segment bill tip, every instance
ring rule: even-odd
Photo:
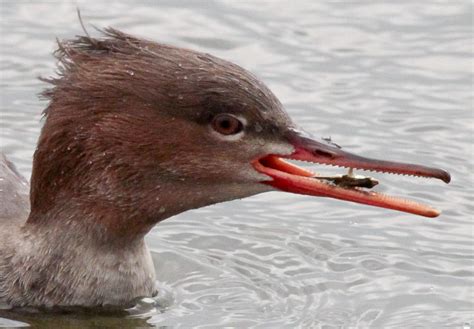
[[[450,183],[451,179],[451,175],[446,171],[443,170],[442,180],[446,183],[448,183],[446,184]]]
[[[442,212],[436,209],[433,208],[429,210],[425,215],[425,217],[433,218],[438,217],[441,213]]]

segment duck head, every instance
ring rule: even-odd
[[[31,225],[66,218],[70,221],[94,221],[96,225],[120,235],[141,236],[159,221],[185,210],[274,190],[334,198],[404,211],[426,216],[435,216],[439,213],[430,207],[356,188],[342,187],[313,178],[313,173],[283,159],[291,159],[330,165],[437,178],[449,182],[449,174],[441,170],[422,166],[374,160],[350,154],[327,142],[315,140],[301,133],[283,109],[281,104],[268,88],[250,73],[238,66],[210,55],[168,46],[137,38],[109,28],[102,39],[82,37],[60,43],[56,54],[60,64],[58,76],[47,80],[54,86],[43,94],[51,101],[45,111],[46,118],[35,155],[31,185],[31,214],[28,221]]]

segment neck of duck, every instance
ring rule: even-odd
[[[31,210],[24,229],[40,231],[45,230],[50,232],[50,234],[71,236],[78,233],[89,238],[88,244],[110,246],[129,246],[137,241],[142,241],[146,233],[157,223],[184,210],[184,205],[171,201],[166,192],[168,184],[150,187],[151,193],[144,194],[137,188],[144,187],[145,182],[135,188],[131,186],[111,186],[110,175],[106,174],[89,181],[90,185],[77,186],[72,190],[59,187],[57,192],[52,195],[48,192],[41,192],[48,196],[46,201],[44,196],[38,201],[34,199],[36,185],[32,179]]]
[[[60,175],[46,181],[43,176],[50,173],[44,169],[58,166],[65,157],[60,157],[46,165],[34,166],[31,183],[31,211],[24,229],[33,232],[47,231],[52,235],[69,237],[73,240],[73,235],[78,234],[82,236],[79,240],[92,246],[101,245],[108,247],[115,246],[127,248],[138,241],[143,241],[144,236],[160,221],[185,211],[228,200],[247,196],[250,192],[237,183],[228,183],[224,192],[216,193],[219,189],[219,183],[198,183],[182,177],[170,177],[166,170],[154,177],[134,171],[126,163],[121,166],[105,165],[99,160],[83,160],[84,164],[79,163],[73,168],[85,168],[80,178],[68,175],[64,172],[59,171]],[[35,165],[44,155],[40,147],[35,155]]]
[[[127,305],[137,298],[156,294],[155,272],[150,252],[145,244],[144,236],[157,222],[188,209],[221,201],[210,194],[215,194],[215,186],[209,185],[197,187],[182,180],[172,180],[164,173],[159,181],[137,173],[128,179],[124,170],[131,168],[113,166],[98,173],[92,160],[77,163],[79,167],[89,166],[80,179],[75,178],[77,184],[70,185],[69,176],[57,176],[47,181],[43,179],[49,168],[65,158],[61,156],[47,164],[37,165],[45,153],[40,146],[36,152],[31,188],[31,212],[25,225],[21,228],[24,239],[18,246],[12,241],[15,257],[11,263],[12,269],[3,276],[0,269],[0,277],[6,285],[13,287],[8,302],[19,307],[26,302],[30,305]],[[23,275],[18,282],[14,274],[25,266],[35,276]],[[52,289],[52,294],[44,294],[42,289]]]
[[[142,240],[154,225],[167,218],[187,210],[208,204],[218,202],[217,198],[207,196],[205,189],[214,190],[212,186],[202,187],[198,190],[182,181],[164,181],[156,186],[148,180],[135,177],[136,183],[127,183],[119,180],[113,181],[114,173],[104,172],[93,180],[89,180],[90,184],[70,190],[60,190],[52,195],[47,192],[45,194],[52,197],[46,202],[43,196],[39,203],[34,198],[35,193],[31,192],[32,204],[31,211],[25,226],[26,230],[41,232],[46,231],[53,235],[69,236],[73,240],[73,235],[81,234],[80,240],[94,247],[102,245],[106,247],[119,246],[127,248]],[[33,179],[32,191],[36,188]]]
[[[103,171],[102,175],[93,175],[95,179],[85,174],[88,185],[76,186],[73,190],[57,185],[58,189],[57,193],[47,194],[50,203],[35,199],[38,188],[42,186],[37,179],[38,170],[33,172],[32,187],[32,211],[23,229],[24,242],[16,247],[16,261],[11,263],[12,269],[9,273],[26,266],[31,273],[36,273],[34,277],[25,274],[17,283],[15,276],[7,276],[3,283],[13,287],[21,293],[17,296],[15,291],[8,301],[13,305],[22,305],[26,300],[29,305],[130,305],[136,298],[156,295],[155,272],[150,253],[144,241],[144,236],[157,222],[188,209],[222,201],[230,197],[224,193],[216,194],[216,185],[189,184],[182,180],[174,181],[162,179],[160,184],[151,184],[149,179],[140,179],[136,176],[133,183],[113,178],[117,171],[113,172]],[[242,192],[241,185],[237,184],[230,187],[231,194],[238,197]],[[40,289],[54,289],[54,294],[43,294]],[[59,183],[64,183],[58,178]]]

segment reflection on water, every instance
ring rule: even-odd
[[[454,178],[450,185],[419,179],[375,175],[382,183],[380,190],[435,204],[445,212],[435,220],[335,201],[274,193],[188,212],[161,224],[147,237],[153,252],[162,293],[155,301],[145,300],[127,315],[53,314],[19,314],[1,311],[0,326],[14,326],[28,323],[46,327],[85,327],[110,326],[131,327],[160,326],[325,327],[470,327],[473,321],[472,189],[472,54],[470,50],[472,4],[467,2],[423,3],[305,3],[201,2],[185,2],[179,7],[172,1],[109,4],[90,1],[79,1],[85,22],[101,27],[110,25],[148,38],[212,53],[238,63],[260,76],[279,97],[293,118],[316,136],[328,137],[349,150],[367,155],[428,164],[448,169]],[[35,96],[44,87],[35,77],[52,73],[55,64],[51,54],[56,36],[62,38],[81,33],[73,3],[11,2],[1,3],[1,147],[27,176],[30,172],[32,155],[41,123],[41,110],[46,104]]]

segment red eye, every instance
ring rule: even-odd
[[[243,125],[241,121],[235,117],[231,115],[227,114],[219,114],[213,118],[211,124],[213,129],[217,132],[223,135],[231,135],[239,133],[243,130]]]

